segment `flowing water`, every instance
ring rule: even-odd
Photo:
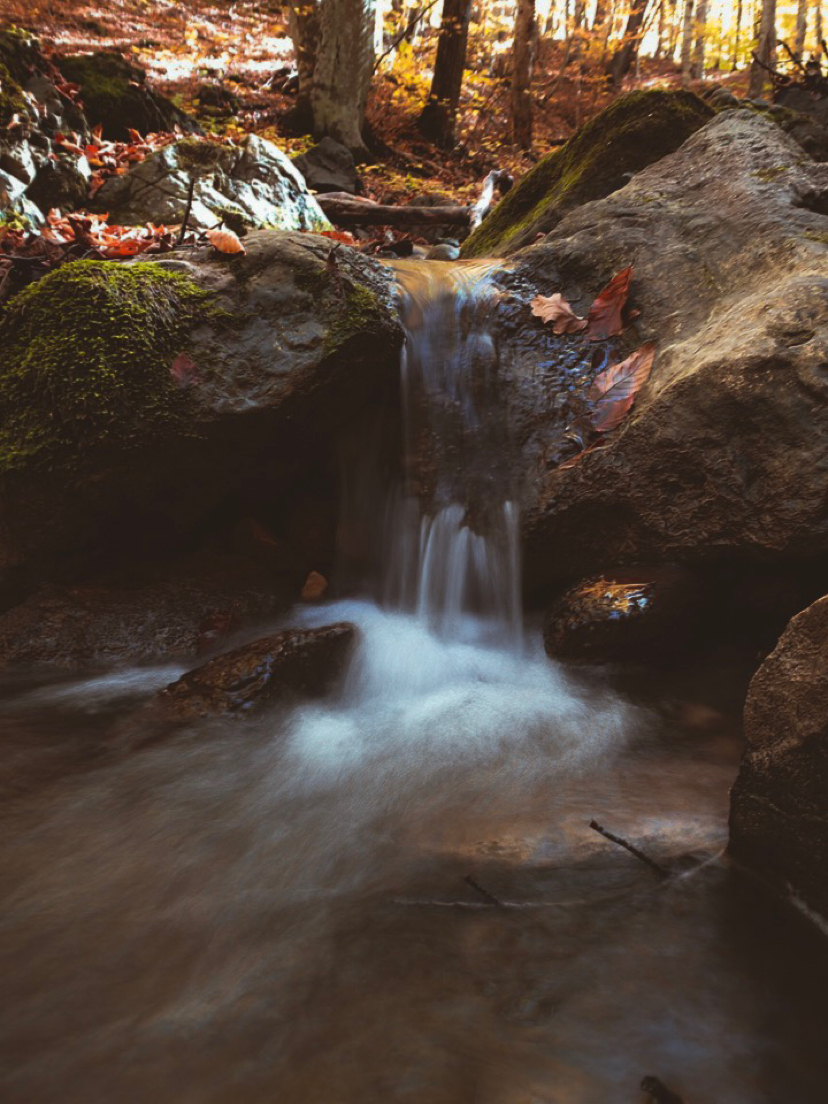
[[[504,429],[497,419],[496,292],[484,268],[433,265],[401,271],[402,309],[410,331],[403,366],[404,461],[366,511],[380,551],[365,594],[294,612],[285,623],[351,620],[360,627],[359,645],[341,686],[329,698],[245,721],[201,723],[135,753],[118,742],[119,725],[177,669],[137,669],[0,686],[2,825],[0,945],[4,1006],[0,1029],[0,1100],[5,1104],[611,1104],[640,1101],[640,1078],[656,1074],[689,1104],[821,1104],[825,1100],[828,967],[822,938],[799,917],[774,907],[725,863],[727,796],[740,753],[726,671],[681,673],[629,701],[604,676],[571,673],[545,659],[534,628],[520,619],[517,490],[499,465]],[[588,828],[591,817],[649,850],[674,872],[667,882]]]

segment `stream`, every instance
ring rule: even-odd
[[[341,526],[343,546],[372,529],[376,566],[330,603],[302,606],[256,631],[349,620],[359,628],[358,644],[342,683],[325,699],[270,710],[253,719],[203,721],[135,751],[119,736],[147,699],[186,669],[173,665],[89,672],[71,678],[22,673],[0,683],[4,752],[0,766],[0,965],[5,1005],[0,1027],[0,1101],[8,1104],[637,1104],[641,1078],[656,1075],[688,1104],[825,1104],[828,1073],[828,950],[818,930],[732,868],[726,859],[728,792],[738,767],[744,675],[716,661],[646,680],[621,671],[570,670],[546,659],[537,626],[520,611],[519,489],[498,459],[504,430],[497,417],[496,292],[484,267],[430,263],[400,267],[401,309],[408,333],[403,362],[403,457],[398,469],[378,476],[376,462],[348,475]],[[667,880],[588,827],[592,819],[637,844],[669,870]]]

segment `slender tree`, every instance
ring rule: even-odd
[[[531,149],[533,117],[531,93],[530,87],[532,74],[535,34],[535,0],[518,0],[514,34],[511,96],[511,121],[514,141],[523,149]]]
[[[322,0],[291,0],[289,7],[289,32],[293,42],[299,82],[296,105],[291,113],[291,122],[298,128],[304,131],[311,131],[313,127],[313,118],[311,104],[311,91],[320,35],[319,14]]]
[[[807,26],[808,4],[808,0],[798,0],[795,29],[794,48],[794,52],[799,60],[803,59]]]
[[[695,38],[690,69],[690,74],[693,79],[703,79],[704,73],[706,34],[706,27],[708,0],[698,0],[695,23]]]
[[[761,14],[755,56],[750,67],[749,96],[754,97],[760,97],[768,78],[768,70],[773,68],[775,60],[776,42],[775,24],[776,12],[776,0],[762,0]]]
[[[814,21],[815,36],[817,45],[816,53],[819,54],[820,48],[823,38],[823,24],[821,4],[820,0],[815,4]]]
[[[471,0],[443,0],[442,16],[434,72],[428,101],[418,119],[418,127],[425,136],[443,148],[452,148],[455,140],[455,125],[465,65]]]
[[[626,28],[620,45],[613,55],[608,66],[608,72],[614,84],[618,84],[629,71],[637,56],[642,30],[642,25],[648,0],[631,0]]]
[[[694,0],[685,0],[683,15],[681,50],[681,80],[682,86],[687,86],[691,80],[692,52],[694,24],[693,20],[694,8]]]

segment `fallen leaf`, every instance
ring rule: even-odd
[[[201,379],[198,367],[192,359],[185,353],[181,353],[176,356],[171,365],[170,371],[174,381],[180,389],[184,389],[196,385]]]
[[[334,230],[321,231],[321,235],[346,245],[355,246],[357,242],[353,235],[346,231]]]
[[[314,601],[322,598],[328,587],[328,581],[323,575],[313,569],[307,577],[300,593],[300,598],[304,601]]]
[[[621,363],[611,366],[596,377],[587,396],[594,404],[591,421],[594,429],[602,434],[617,427],[631,407],[639,390],[648,379],[655,356],[655,343],[651,342],[640,347]]]
[[[569,304],[560,293],[555,293],[549,297],[538,295],[531,301],[532,313],[544,321],[553,323],[553,333],[558,334],[567,334],[580,332],[587,327],[587,320],[576,315]]]
[[[629,266],[617,274],[597,296],[588,312],[587,321],[587,330],[590,340],[599,340],[620,334],[623,328],[622,312],[627,300],[633,275],[633,266]]]
[[[228,254],[246,254],[245,249],[236,233],[228,229],[214,229],[206,231],[205,236],[218,252]]]

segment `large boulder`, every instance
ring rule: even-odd
[[[334,469],[335,435],[396,385],[400,330],[391,295],[391,273],[378,262],[346,249],[334,270],[327,263],[331,242],[311,235],[259,232],[248,235],[246,255],[227,256],[206,248],[138,263],[80,261],[64,266],[13,298],[0,319],[2,391],[0,395],[0,593],[7,606],[42,578],[71,579],[83,571],[110,567],[124,556],[142,557],[175,548],[235,503],[264,507],[277,520],[280,500],[293,501],[300,476],[308,487],[323,463]]]
[[[250,227],[290,230],[322,230],[330,228],[330,224],[296,168],[277,146],[255,135],[249,135],[241,145],[185,139],[164,147],[133,167],[127,174],[109,178],[97,194],[94,205],[96,209],[109,212],[112,221],[125,225],[180,222],[189,206],[189,223],[195,227],[212,228],[223,222],[238,232]],[[194,184],[191,204],[189,198],[191,180]]]
[[[104,138],[116,141],[130,141],[130,130],[137,131],[143,135],[153,132],[167,132],[177,129],[187,133],[201,132],[198,124],[163,95],[147,86],[145,71],[119,53],[112,51],[100,51],[90,54],[68,56],[58,60],[60,71],[67,80],[79,86],[86,116],[92,126],[101,125]]]
[[[462,246],[462,257],[503,256],[533,243],[539,235],[552,230],[569,210],[612,193],[627,183],[631,175],[671,153],[713,116],[713,110],[692,92],[651,90],[632,93],[618,100],[584,127],[560,149],[547,155],[514,186]]]
[[[293,163],[305,179],[308,187],[319,193],[335,192],[358,193],[358,179],[354,158],[349,149],[328,135],[305,152],[293,158]]]
[[[769,119],[747,109],[719,114],[675,153],[639,173],[624,189],[569,214],[542,243],[519,254],[501,282],[512,294],[500,307],[502,401],[515,443],[515,464],[522,480],[527,579],[531,587],[620,564],[815,557],[828,551],[828,359],[828,166],[803,160],[802,150]],[[622,424],[577,460],[574,427],[590,384],[613,344],[622,356],[647,339],[659,343],[653,373]],[[528,308],[534,290],[563,292],[580,314],[612,275],[631,263],[636,271],[630,304],[641,312],[620,341],[590,343],[580,335],[556,337]]]
[[[260,709],[278,697],[323,694],[340,675],[353,646],[356,630],[350,623],[341,622],[313,629],[288,629],[221,655],[181,677],[158,695],[153,705],[172,719],[183,720],[227,715],[244,716]]]
[[[792,620],[776,647],[753,678],[745,709],[747,747],[731,797],[730,852],[776,883],[791,890],[804,904],[828,922],[828,667],[828,596],[819,600]]]

